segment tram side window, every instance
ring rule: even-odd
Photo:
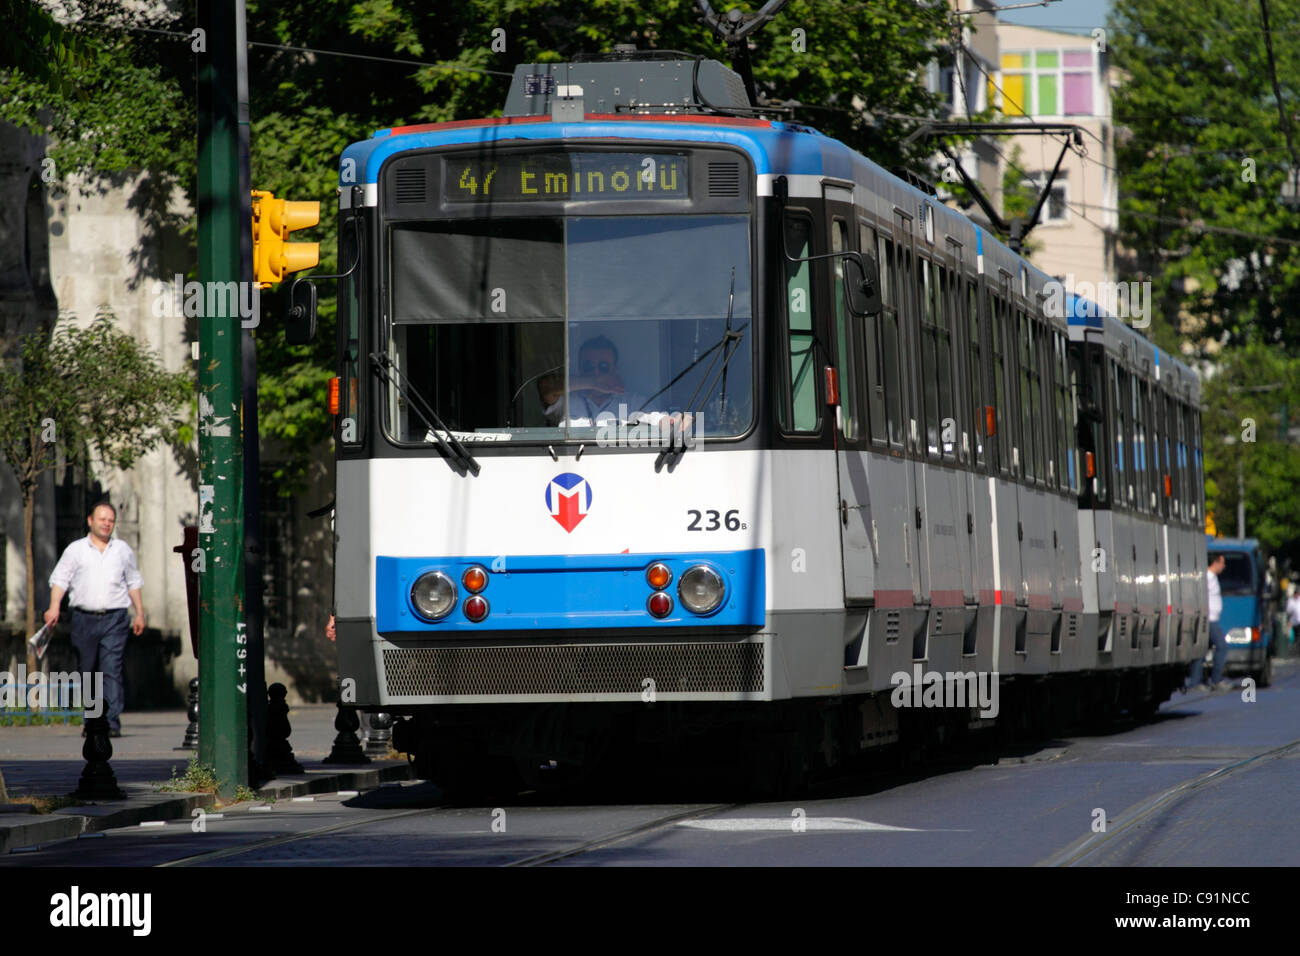
[[[984,462],[984,444],[986,428],[982,383],[983,369],[977,293],[975,283],[967,279],[965,292],[969,335],[968,353],[969,371],[968,381],[971,416],[971,440],[974,447],[976,464],[982,466]]]
[[[1189,408],[1189,415],[1191,422],[1191,434],[1194,453],[1193,478],[1193,488],[1189,500],[1195,502],[1192,512],[1192,518],[1194,522],[1203,522],[1204,506],[1204,479],[1203,470],[1200,415],[1197,408]]]
[[[1019,355],[1020,367],[1022,440],[1021,457],[1022,473],[1029,484],[1042,475],[1040,464],[1041,430],[1038,426],[1039,418],[1037,405],[1038,375],[1031,323],[1022,309],[1016,309],[1016,320],[1020,342]]]
[[[866,394],[871,438],[875,442],[883,443],[888,440],[885,422],[885,394],[882,352],[880,345],[881,330],[884,320],[883,314],[866,320],[863,338],[865,349],[865,372],[863,380]],[[859,223],[859,247],[865,255],[878,247],[875,231],[864,223]],[[878,257],[882,298],[889,288],[888,263],[882,252]]]
[[[1147,445],[1147,383],[1135,374],[1132,380],[1131,405],[1133,412],[1133,456],[1137,503],[1138,509],[1143,512],[1150,512],[1150,498]]]
[[[950,312],[950,275],[947,269],[939,268],[935,311],[936,327],[935,331],[938,378],[938,410],[940,422],[940,447],[944,456],[948,458],[955,458],[957,443],[957,412],[954,399],[954,371],[952,349],[953,324]]]
[[[842,257],[831,259],[837,346],[837,367],[842,429],[845,438],[856,439],[860,432],[858,401],[858,382],[856,354],[857,330],[860,326],[857,317],[851,316],[845,300],[844,283],[845,261]],[[832,253],[844,252],[849,246],[847,224],[843,219],[836,218],[833,222],[831,238]]]
[[[345,445],[355,445],[363,442],[364,418],[361,413],[361,403],[363,392],[360,370],[361,340],[361,327],[363,311],[362,286],[356,269],[341,280],[338,311],[339,337],[342,347],[342,359],[340,373],[340,413],[337,417],[338,440]],[[344,233],[339,262],[356,261],[358,240],[356,231],[349,230]]]
[[[1186,409],[1182,403],[1174,401],[1175,454],[1174,507],[1176,515],[1181,522],[1186,522],[1189,515],[1187,493],[1188,486],[1185,423]]]
[[[1072,395],[1077,394],[1079,386],[1079,371],[1065,336],[1058,332],[1056,336],[1059,354],[1059,374],[1057,393],[1059,425],[1058,440],[1063,452],[1066,471],[1061,485],[1077,495],[1080,489],[1081,465],[1078,450],[1076,410]]]
[[[903,443],[901,360],[899,342],[900,323],[899,316],[901,296],[899,271],[893,267],[893,242],[881,236],[879,240],[883,307],[879,320],[881,361],[883,368],[884,399],[888,440],[891,445],[901,447]]]
[[[1163,509],[1166,520],[1177,520],[1178,516],[1174,510],[1174,496],[1178,483],[1174,479],[1174,441],[1171,433],[1174,427],[1174,399],[1165,394],[1160,396],[1160,452],[1161,466],[1160,495],[1165,501]],[[1169,480],[1169,494],[1165,494],[1165,479],[1166,475]]]
[[[936,318],[936,308],[938,296],[938,269],[928,260],[920,259],[921,299],[920,319],[921,339],[921,364],[923,399],[923,416],[927,450],[931,457],[940,456],[940,445],[939,380],[943,372],[938,354]]]
[[[1128,503],[1131,491],[1126,495],[1126,457],[1124,449],[1127,433],[1127,407],[1124,400],[1121,382],[1121,373],[1116,362],[1110,362],[1110,376],[1113,388],[1111,435],[1115,456],[1113,460],[1113,472],[1116,503],[1123,505]]]
[[[1062,337],[1058,331],[1051,331],[1053,386],[1050,393],[1053,407],[1056,439],[1053,446],[1056,465],[1056,480],[1059,487],[1073,489],[1073,462],[1071,450],[1066,448],[1074,431],[1068,426],[1066,408],[1066,391],[1068,370]]]
[[[1106,408],[1105,360],[1100,347],[1089,347],[1088,380],[1086,398],[1096,412],[1095,417],[1086,425],[1091,447],[1086,449],[1094,452],[1094,475],[1092,479],[1092,487],[1096,504],[1105,505],[1108,501],[1112,478],[1110,459],[1111,443],[1108,436],[1108,428],[1111,424],[1110,418],[1105,414]]]
[[[811,263],[786,261],[786,294],[788,369],[786,400],[780,404],[780,422],[783,428],[792,431],[817,431],[819,426],[820,412],[817,396],[817,373],[812,319],[813,315]],[[785,249],[795,258],[805,258],[811,255],[811,221],[804,217],[789,214],[786,218]]]
[[[995,427],[1000,471],[1004,474],[1011,473],[1010,415],[1012,408],[1009,398],[1009,387],[1005,338],[1004,315],[1001,299],[991,293],[988,297],[994,377],[994,388],[993,403],[995,407]]]

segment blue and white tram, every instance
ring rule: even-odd
[[[341,156],[341,262],[357,264],[340,286],[335,599],[341,678],[353,680],[358,706],[399,716],[394,742],[430,777],[470,776],[495,757],[524,768],[582,762],[600,750],[614,725],[656,741],[693,727],[729,726],[794,754],[774,765],[830,764],[940,719],[970,728],[998,710],[951,694],[966,676],[984,675],[1015,702],[1086,711],[1150,710],[1169,695],[1205,642],[1196,377],[1115,319],[1045,307],[1048,278],[967,219],[844,146],[806,127],[725,112],[744,103],[719,64],[659,61],[518,67],[505,118],[384,129]],[[687,107],[647,113],[624,95],[646,71],[685,83]],[[902,683],[943,674],[940,713],[911,713]],[[708,79],[711,113],[694,108]],[[878,273],[878,304],[863,290]]]

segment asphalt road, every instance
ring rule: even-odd
[[[1103,735],[1048,741],[1026,753],[1005,753],[994,763],[934,767],[910,776],[873,777],[823,787],[795,801],[735,804],[709,783],[674,785],[669,801],[656,792],[648,802],[569,795],[565,802],[524,794],[502,807],[448,807],[429,784],[391,785],[359,795],[331,794],[259,807],[243,804],[197,826],[186,822],[114,831],[0,858],[0,867],[57,866],[535,865],[732,866],[852,865],[883,866],[1062,865],[1085,866],[1274,866],[1300,863],[1300,833],[1282,822],[1300,818],[1300,668],[1290,661],[1277,667],[1275,684],[1247,703],[1239,691],[1175,696],[1152,721]]]

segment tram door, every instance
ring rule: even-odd
[[[864,319],[851,313],[845,298],[843,258],[831,258],[828,264],[833,286],[829,300],[831,304],[831,328],[839,390],[839,404],[836,410],[837,449],[845,603],[853,603],[871,598],[876,590],[875,567],[870,534],[872,515],[867,470],[864,373],[866,345]],[[823,188],[827,212],[828,246],[832,254],[854,249],[851,189],[825,183]]]
[[[905,401],[903,413],[905,429],[904,439],[910,479],[907,483],[907,513],[901,529],[911,573],[914,602],[929,604],[928,559],[921,504],[924,500],[924,480],[925,438],[920,427],[920,397],[918,387],[918,357],[920,353],[917,266],[914,247],[913,216],[894,208],[895,259],[891,272],[898,285],[898,300]]]

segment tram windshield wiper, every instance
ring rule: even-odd
[[[708,366],[704,371],[696,388],[686,406],[688,415],[693,416],[700,413],[720,381],[722,386],[721,397],[721,409],[725,415],[727,371],[728,364],[738,350],[748,322],[733,331],[732,326],[735,286],[735,266],[731,270],[729,297],[725,332],[719,340],[703,352],[654,396],[645,403],[642,408],[681,379],[708,356],[714,355]],[[686,448],[685,437],[679,445],[674,435],[655,461],[657,468],[671,452],[680,455]],[[723,361],[715,373],[714,367],[720,354]],[[683,428],[689,427],[683,421]]]
[[[382,381],[393,386],[426,426],[440,452],[477,477],[482,467],[442,421],[434,410],[415,389],[406,383],[404,375],[389,356],[372,351],[370,356],[375,373]],[[439,430],[446,433],[445,441]]]

